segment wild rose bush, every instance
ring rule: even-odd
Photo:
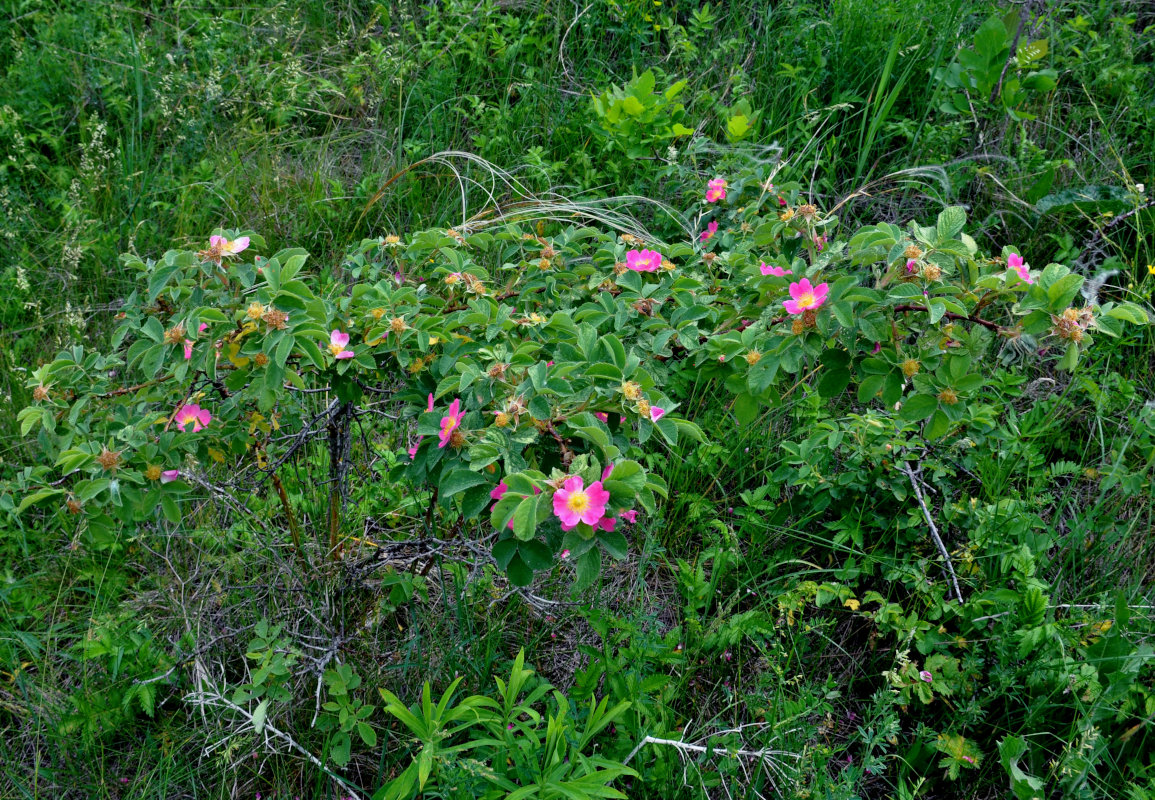
[[[1058,263],[1035,268],[1011,247],[985,258],[965,231],[964,210],[947,207],[932,226],[877,224],[843,236],[836,218],[804,200],[800,186],[757,175],[704,179],[685,241],[664,242],[573,225],[547,230],[510,222],[465,234],[443,228],[364,241],[351,252],[338,279],[308,273],[306,252],[292,247],[262,258],[265,241],[253,231],[220,231],[200,250],[173,250],[156,259],[125,255],[122,262],[139,273],[142,287],[127,298],[108,354],[73,346],[37,370],[31,380],[36,403],[19,414],[24,434],[36,433],[44,463],[24,471],[22,509],[52,500],[51,514],[81,514],[89,537],[110,544],[119,522],[143,522],[159,512],[176,522],[194,470],[256,470],[271,478],[295,445],[275,430],[339,437],[367,393],[399,403],[413,424],[389,478],[425,487],[429,509],[493,525],[493,557],[517,586],[565,559],[585,584],[597,574],[603,553],[624,557],[629,526],[667,494],[664,480],[641,466],[646,448],[691,445],[705,438],[666,391],[687,375],[715,380],[732,394],[736,419],[746,425],[788,393],[802,391],[833,399],[852,389],[856,402],[898,429],[930,438],[964,435],[994,424],[997,415],[984,397],[982,364],[1044,357],[1070,370],[1098,333],[1119,336],[1124,323],[1147,324],[1142,308],[1088,297],[1076,305],[1084,279]],[[338,494],[334,494],[328,553],[342,551]],[[332,398],[321,419],[301,399],[322,390]],[[329,470],[336,486],[344,479],[335,453]]]

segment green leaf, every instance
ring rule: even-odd
[[[821,376],[818,383],[818,391],[821,398],[831,398],[836,396],[845,390],[849,383],[851,378],[851,374],[849,370],[844,368],[826,370]]]
[[[268,713],[269,699],[264,699],[258,706],[252,715],[252,722],[255,732],[259,734],[263,731],[267,714]]]
[[[939,405],[936,397],[924,394],[917,394],[908,398],[903,404],[900,411],[900,417],[907,421],[915,422],[923,420],[931,416]]]
[[[966,212],[961,206],[950,206],[939,213],[936,226],[937,238],[939,243],[952,239],[962,231],[966,222]]]
[[[746,392],[737,396],[734,401],[734,410],[735,416],[739,424],[744,425],[749,425],[754,423],[758,418],[761,412],[761,406],[758,400]]]
[[[535,571],[543,571],[551,568],[553,564],[553,555],[549,548],[541,541],[537,539],[532,539],[519,542],[517,549],[518,554],[528,567]]]
[[[473,487],[489,483],[489,479],[481,473],[459,468],[451,470],[442,476],[439,486],[439,493],[440,499],[443,503],[453,496]]]
[[[628,554],[628,544],[626,539],[622,533],[618,531],[607,531],[599,529],[597,533],[597,540],[613,558],[620,560],[625,559]]]
[[[506,568],[506,573],[511,583],[515,586],[523,587],[531,584],[533,579],[534,570],[528,566],[519,554],[515,554],[509,562]]]

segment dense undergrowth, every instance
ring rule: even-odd
[[[1154,797],[1155,635],[1151,285],[1155,17],[1144,2],[990,5],[947,0],[693,4],[609,0],[584,6],[550,2],[131,4],[32,1],[10,4],[2,20],[0,385],[12,414],[0,416],[0,795],[18,797],[1128,797]],[[606,509],[565,532],[558,499],[574,477],[607,490]],[[248,247],[209,246],[214,232]]]

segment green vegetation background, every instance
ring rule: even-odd
[[[154,256],[177,244],[197,248],[216,226],[260,230],[271,247],[304,246],[323,270],[338,269],[347,246],[365,237],[453,224],[491,199],[440,167],[414,171],[391,183],[408,165],[438,150],[469,151],[512,173],[533,190],[575,196],[632,194],[684,202],[659,167],[681,157],[712,178],[717,160],[791,158],[825,208],[844,202],[843,222],[929,220],[945,204],[965,204],[984,249],[1014,242],[1032,263],[1073,263],[1149,299],[1155,223],[1141,185],[1155,186],[1155,7],[1126,0],[1075,1],[1046,9],[949,0],[691,3],[671,0],[525,1],[207,3],[7,0],[0,18],[0,393],[13,413],[0,415],[0,474],[9,475],[35,456],[17,434],[14,411],[29,403],[26,374],[67,342],[101,343],[130,280],[116,261],[122,251]],[[1070,684],[1075,694],[1117,693],[1107,717],[1073,708],[1055,693],[1030,695],[1030,650],[989,655],[994,705],[941,708],[914,724],[876,692],[880,670],[865,667],[905,646],[821,615],[794,621],[819,590],[770,570],[784,559],[819,560],[826,580],[853,581],[838,547],[825,549],[799,522],[784,537],[737,526],[764,554],[738,558],[718,534],[733,505],[757,507],[759,479],[781,480],[789,458],[703,411],[718,444],[668,466],[667,481],[684,487],[642,553],[669,566],[670,582],[638,579],[574,623],[550,631],[513,606],[490,613],[468,593],[380,613],[407,635],[380,676],[441,685],[458,670],[476,692],[508,668],[511,649],[555,646],[547,672],[564,686],[568,653],[606,662],[578,676],[624,698],[653,697],[652,719],[727,725],[738,703],[762,702],[784,726],[773,734],[808,758],[805,776],[777,779],[791,796],[1006,796],[1034,785],[1014,778],[1019,757],[995,749],[996,737],[1024,736],[1042,752],[1024,773],[1046,774],[1049,796],[1154,797],[1150,652],[1106,687]],[[14,534],[0,541],[0,728],[0,794],[6,797],[226,797],[331,791],[300,758],[264,755],[240,736],[206,755],[206,735],[173,693],[163,707],[144,709],[132,682],[164,671],[166,643],[135,627],[145,603],[133,564],[82,558]],[[1056,539],[1031,565],[1062,589],[1051,601],[1091,610],[1074,621],[1075,639],[1128,605],[1152,634],[1150,462],[1142,406],[1155,390],[1149,337],[1110,349],[1060,396],[1022,408],[1022,449],[992,449],[980,471],[981,505],[968,524],[1006,535],[1001,496],[1022,497],[1012,516],[1045,526]],[[639,157],[601,129],[590,98],[651,68],[660,87],[683,79],[689,136]],[[1008,32],[1023,15],[1037,68],[1055,70],[1056,85],[1011,96],[974,92],[961,103],[950,73],[985,21],[1008,15]],[[712,768],[682,789],[676,756],[631,788],[639,796],[719,796],[731,773]],[[732,679],[722,669],[745,636],[763,636],[739,597],[764,592],[757,609],[784,626]],[[987,759],[965,789],[944,775],[972,756],[967,743],[937,738],[954,715],[968,720]],[[899,734],[917,768],[872,783],[869,758]],[[670,654],[650,622],[701,627],[692,664]],[[793,409],[776,423],[783,439],[805,434],[819,410]],[[393,773],[384,747],[378,763],[357,765],[366,786]],[[711,482],[723,467],[748,477],[744,484]],[[154,629],[179,638],[174,619],[156,619]],[[764,779],[741,785],[733,794],[769,790]],[[211,557],[238,560],[240,550],[224,545]],[[436,645],[450,631],[459,640],[451,651]],[[214,585],[226,606],[238,589]],[[863,526],[845,523],[846,542]]]

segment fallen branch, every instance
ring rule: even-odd
[[[952,561],[930,513],[919,486],[917,478],[909,463],[904,462],[901,469],[908,476],[925,519],[928,525],[933,539],[944,561],[952,583],[954,591],[960,605],[964,602]]]

